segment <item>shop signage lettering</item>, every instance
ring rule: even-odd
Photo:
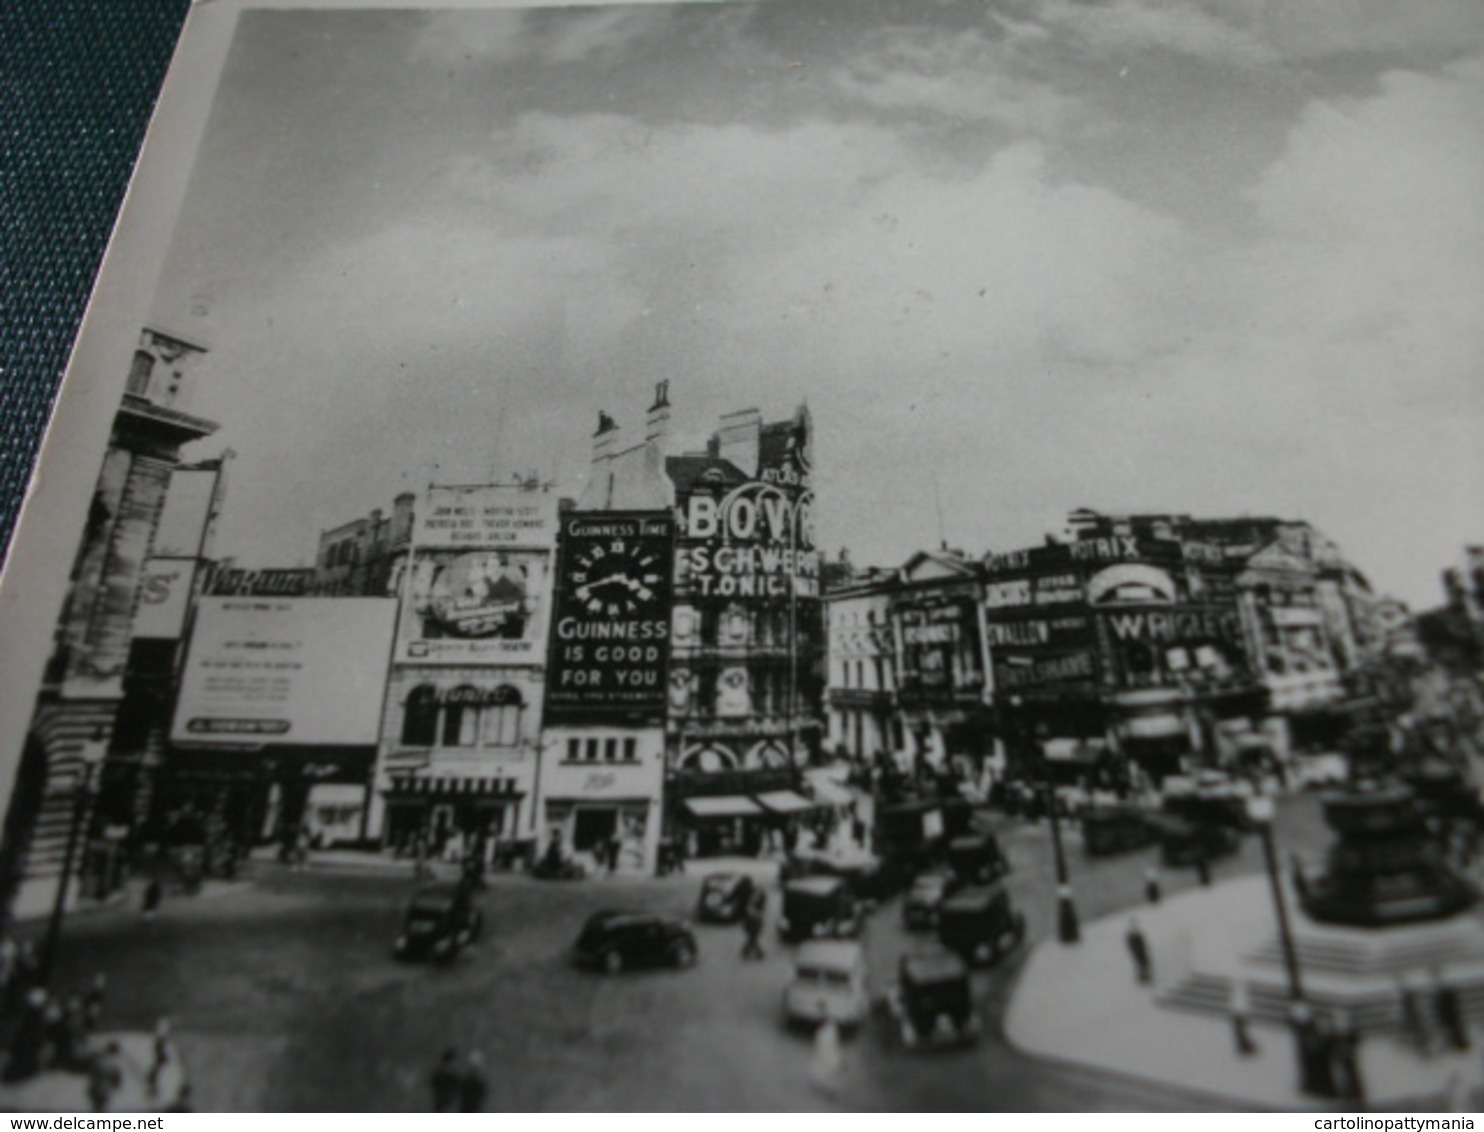
[[[214,596],[269,596],[296,597],[306,595],[314,576],[313,569],[288,568],[246,569],[213,565],[208,567],[203,586],[204,594]]]
[[[1137,559],[1140,555],[1136,538],[1132,536],[1110,536],[1079,540],[1070,544],[1072,559],[1082,561],[1099,561]]]
[[[1019,580],[990,583],[985,590],[985,605],[989,608],[1002,608],[1023,606],[1032,604],[1031,582],[1028,578]]]
[[[989,556],[985,561],[986,570],[993,573],[1007,573],[1027,569],[1030,564],[1030,552],[1027,548]]]
[[[685,501],[684,516],[686,537],[696,540],[724,539],[736,542],[762,542],[808,549],[813,548],[812,492],[806,491],[792,498],[777,486],[755,481],[737,487],[721,499],[702,493],[693,494]]]
[[[1224,562],[1225,554],[1222,547],[1214,544],[1198,542],[1184,542],[1181,548],[1184,561],[1192,563],[1211,565],[1218,565]]]
[[[550,722],[657,722],[665,717],[673,574],[675,517],[667,513],[604,513],[600,515],[568,515],[562,519],[546,690],[546,716]]]
[[[1139,611],[1109,615],[1108,620],[1116,640],[1161,643],[1209,640],[1241,640],[1240,616],[1234,611],[1202,611],[1178,610],[1161,612]]]
[[[990,646],[1019,645],[1037,645],[1049,643],[1051,636],[1050,624],[1045,621],[1018,621],[1016,622],[990,622],[986,627],[987,639]]]
[[[1074,574],[1059,574],[1046,576],[1036,580],[1034,598],[1034,604],[1039,605],[1059,604],[1080,602],[1085,595],[1079,577]]]
[[[1019,657],[995,666],[996,686],[1000,689],[1016,689],[1089,680],[1095,676],[1095,663],[1091,653],[1084,651],[1059,656],[1040,658]]]

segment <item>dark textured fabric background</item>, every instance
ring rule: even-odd
[[[7,553],[17,514],[70,349],[190,0],[0,0],[0,266],[0,544]]]

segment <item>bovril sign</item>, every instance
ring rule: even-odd
[[[819,561],[814,545],[811,491],[793,494],[776,485],[755,481],[739,486],[721,498],[699,493],[688,497],[681,511],[682,535],[688,542],[677,550],[679,579],[693,585],[700,596],[755,597],[815,596],[818,591]]]

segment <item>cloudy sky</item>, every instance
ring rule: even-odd
[[[225,424],[200,455],[230,444],[239,452],[218,550],[261,565],[309,561],[319,532],[430,482],[471,482],[533,468],[579,490],[598,409],[639,425],[655,380],[669,378],[680,431],[698,437],[717,413],[754,405],[780,417],[806,398],[816,422],[817,512],[823,543],[884,564],[939,541],[935,484],[948,541],[979,553],[1035,543],[1073,508],[1299,516],[1319,524],[1383,588],[1424,606],[1439,601],[1437,575],[1484,527],[1484,7],[1475,0],[1105,0],[774,0],[523,11],[262,11],[243,14],[154,308],[157,321],[210,343],[194,409]]]

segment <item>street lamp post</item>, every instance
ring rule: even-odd
[[[1057,884],[1057,928],[1059,941],[1064,944],[1071,944],[1080,941],[1080,925],[1069,880],[1068,868],[1063,844],[1056,795],[1049,781],[1045,785],[1046,804],[1049,810]]]
[[[1264,860],[1274,907],[1289,988],[1290,1008],[1290,1024],[1293,1030],[1301,1091],[1308,1093],[1320,1092],[1319,1083],[1315,1078],[1309,1051],[1315,1040],[1315,1031],[1307,1016],[1299,963],[1278,868],[1272,829],[1275,808],[1271,797],[1257,796],[1248,800],[1247,811],[1257,827],[1263,847]]]

